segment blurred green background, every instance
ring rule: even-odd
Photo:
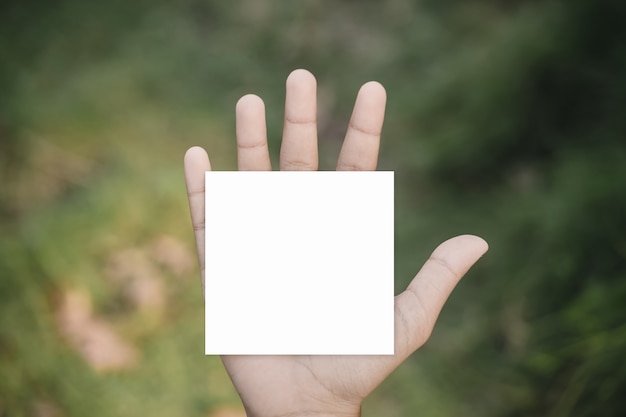
[[[265,98],[273,161],[279,148],[285,78],[292,69],[305,67],[318,76],[321,168],[332,170],[358,87],[375,78],[387,88],[389,99],[379,167],[396,172],[396,289],[402,290],[437,243],[459,233],[483,235],[492,248],[454,292],[430,341],[366,400],[363,416],[626,416],[626,95],[626,3],[618,1],[478,0],[299,1],[275,0],[11,1],[0,5],[0,416],[241,416],[239,402],[217,358],[204,356],[202,300],[182,172],[182,156],[189,145],[205,145],[217,170],[235,169],[234,104],[241,95],[252,92]]]

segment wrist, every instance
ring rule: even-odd
[[[361,410],[360,406],[357,410],[349,411],[326,412],[306,410],[290,412],[275,414],[260,414],[252,412],[246,411],[246,417],[361,417]]]
[[[268,416],[262,415],[246,413],[246,417],[361,417],[360,409],[358,413],[342,414],[344,413],[338,414],[330,413],[332,414],[324,413],[320,413],[304,411],[300,413],[293,413],[273,415],[266,415]]]

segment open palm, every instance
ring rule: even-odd
[[[444,303],[457,283],[467,271],[487,250],[487,244],[476,236],[464,235],[445,241],[434,251],[405,291],[395,297],[395,355],[384,356],[221,356],[226,368],[243,402],[249,416],[271,417],[304,416],[359,416],[361,401],[377,386],[405,359],[427,341]],[[296,70],[287,78],[284,129],[280,154],[280,170],[318,170],[316,111],[316,81],[312,74],[304,70]],[[357,170],[370,171],[376,169],[386,101],[385,89],[378,83],[370,82],[362,86],[358,94],[349,126],[337,163],[337,170]],[[271,169],[266,133],[265,111],[263,102],[258,96],[248,95],[240,99],[236,107],[236,130],[239,170],[265,171]],[[192,147],[185,156],[185,173],[191,213],[204,281],[204,172],[211,169],[208,155],[202,148]]]

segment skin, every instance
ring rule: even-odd
[[[443,305],[458,282],[469,269],[488,249],[487,243],[477,236],[462,235],[451,239],[438,246],[416,275],[405,291],[395,297],[395,354],[386,356],[222,356],[223,363],[250,417],[344,416],[359,416],[362,400],[410,355],[427,341]],[[286,84],[285,118],[279,164],[281,170],[318,170],[316,111],[316,79],[307,70],[296,70],[289,75]],[[359,91],[344,142],[338,159],[337,170],[376,170],[379,147],[386,102],[386,91],[378,82],[370,82],[363,85]],[[256,95],[245,95],[236,104],[236,131],[238,155],[238,170],[272,170],[267,144],[264,102]],[[190,208],[204,282],[204,173],[212,168],[207,154],[200,146],[187,150],[184,163]]]

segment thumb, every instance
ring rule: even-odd
[[[455,286],[471,267],[488,249],[487,243],[479,237],[470,235],[462,235],[448,240],[438,246],[409,285],[406,290],[397,296],[395,300],[395,357],[401,361],[411,354],[428,340],[442,308]]]

